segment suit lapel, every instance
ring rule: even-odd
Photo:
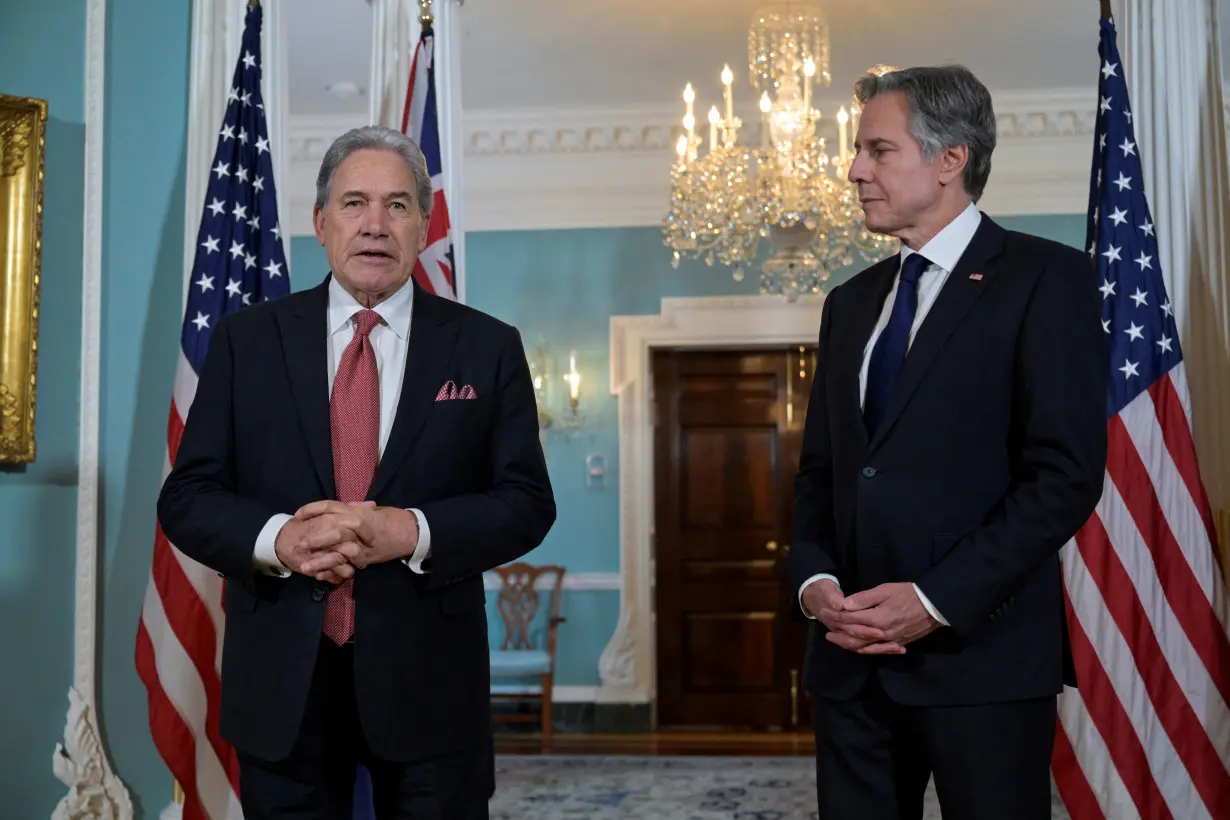
[[[895,380],[883,417],[869,445],[872,452],[880,445],[919,385],[926,371],[951,334],[989,284],[995,269],[987,264],[1003,249],[1004,231],[984,214],[976,233],[942,288],[926,317],[921,324]],[[979,279],[970,278],[974,274],[980,274]]]
[[[852,429],[860,446],[864,448],[868,445],[867,429],[862,419],[860,388],[860,376],[866,345],[879,317],[882,307],[900,267],[900,256],[898,254],[880,262],[869,271],[864,292],[852,294],[856,308],[848,331],[848,340],[844,354],[840,357],[839,392],[844,409],[853,423],[849,425]]]
[[[295,306],[278,314],[284,359],[290,382],[300,426],[323,491],[323,498],[332,499],[336,496],[331,445],[327,365],[327,310],[329,277],[322,284],[304,293]]]
[[[406,365],[394,423],[367,496],[371,500],[379,494],[406,460],[425,422],[440,388],[451,374],[459,327],[443,298],[427,292],[414,282],[414,301]]]

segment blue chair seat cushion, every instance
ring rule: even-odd
[[[550,658],[547,652],[542,650],[490,650],[490,664],[492,677],[515,677],[546,674],[550,671]]]

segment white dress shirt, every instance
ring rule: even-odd
[[[918,251],[930,262],[922,274],[917,286],[917,308],[907,343],[907,350],[940,291],[976,233],[982,218],[977,206],[972,203]],[[876,342],[888,324],[900,280],[899,273],[886,297],[878,320],[866,345],[859,377],[860,407],[865,397],[869,363]],[[932,617],[945,626],[949,624],[917,585],[912,585],[924,607]],[[802,592],[812,583],[824,579],[840,583],[831,574],[818,574],[806,580],[799,589],[799,600],[802,607]],[[900,260],[902,264],[914,251],[902,244]],[[803,607],[804,614],[813,619],[813,615]]]
[[[380,415],[379,452],[383,454],[396,414],[405,370],[412,313],[414,288],[408,280],[402,288],[374,308],[383,321],[375,326],[368,337],[375,353],[380,389]],[[327,318],[327,370],[328,387],[331,396],[335,376],[344,351],[354,336],[353,316],[365,308],[343,288],[334,276],[329,283]],[[276,536],[293,514],[274,514],[258,535],[254,549],[254,562],[259,569],[268,574],[286,578],[290,573],[277,557],[275,549]],[[418,524],[418,541],[412,556],[401,560],[414,572],[423,574],[422,562],[430,555],[430,528],[421,510],[412,509]]]

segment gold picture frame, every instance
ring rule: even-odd
[[[42,241],[42,223],[47,102],[41,99],[0,95],[0,462],[19,463],[35,461],[35,422],[37,371],[37,350]]]

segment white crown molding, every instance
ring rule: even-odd
[[[54,775],[69,789],[54,808],[51,820],[81,820],[104,817],[122,820],[133,819],[134,809],[124,784],[117,778],[103,746],[97,708],[97,652],[99,503],[100,347],[101,325],[105,105],[106,0],[89,0],[86,8],[83,239],[79,460],[77,495],[77,513],[74,665],[63,742],[56,744],[52,762]]]
[[[673,107],[581,108],[467,112],[464,135],[466,171],[464,189],[467,231],[554,229],[660,225],[669,199],[669,171],[681,113]],[[1091,152],[1096,116],[1095,87],[995,93],[998,139],[991,178],[980,206],[994,216],[1085,212],[1087,205]],[[289,213],[284,220],[293,235],[312,235],[311,213],[319,164],[329,143],[348,128],[363,124],[364,114],[336,116],[294,116],[290,117]],[[834,99],[817,102],[822,111],[833,111],[842,101]],[[755,122],[756,111],[736,111],[747,122]]]
[[[620,485],[620,561],[622,581],[621,610],[616,631],[599,659],[599,673],[602,684],[596,696],[599,702],[645,703],[655,700],[657,680],[653,590],[654,483],[650,356],[655,347],[709,348],[809,344],[817,339],[824,295],[806,295],[792,303],[770,295],[697,298],[663,298],[659,316],[613,316],[610,320],[610,356],[611,390],[618,398]]]
[[[563,586],[563,591],[617,591],[621,589],[622,578],[619,572],[565,572]],[[485,590],[493,591],[501,588],[501,578],[496,572],[486,572],[483,576]],[[554,586],[554,578],[544,575],[536,579],[535,589],[540,591],[551,590]]]

